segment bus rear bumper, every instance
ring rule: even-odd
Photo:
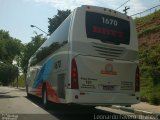
[[[73,103],[87,105],[96,105],[94,106],[99,105],[130,105],[135,104],[140,102],[140,95],[139,93],[135,93],[135,95],[131,94],[114,93],[104,93],[88,92],[79,92],[79,90],[77,90],[67,89],[66,92],[66,102],[69,103]]]

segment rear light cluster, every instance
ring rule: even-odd
[[[140,90],[140,79],[139,72],[139,68],[138,65],[136,70],[135,77],[135,92],[139,92]]]
[[[71,89],[78,89],[79,88],[78,83],[78,74],[77,65],[75,59],[72,59],[71,70]]]

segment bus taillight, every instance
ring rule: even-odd
[[[79,85],[78,87],[78,76],[77,65],[75,59],[72,59],[71,73],[71,89],[78,89]]]
[[[139,68],[138,65],[136,69],[135,80],[135,92],[139,92],[140,90],[140,79],[139,72]]]

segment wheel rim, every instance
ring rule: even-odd
[[[46,90],[44,90],[43,97],[43,102],[45,106],[47,102]]]

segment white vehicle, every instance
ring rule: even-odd
[[[30,95],[31,94],[42,98],[45,105],[49,101],[57,103],[62,103],[71,104],[69,103],[92,105],[111,105],[115,104],[120,105],[129,105],[137,103],[140,101],[139,84],[138,51],[138,43],[135,25],[133,19],[126,15],[110,9],[92,6],[85,6],[85,5],[75,9],[64,21],[52,34],[49,39],[45,41],[43,45],[39,48],[29,61],[26,86],[27,88],[27,94]]]

